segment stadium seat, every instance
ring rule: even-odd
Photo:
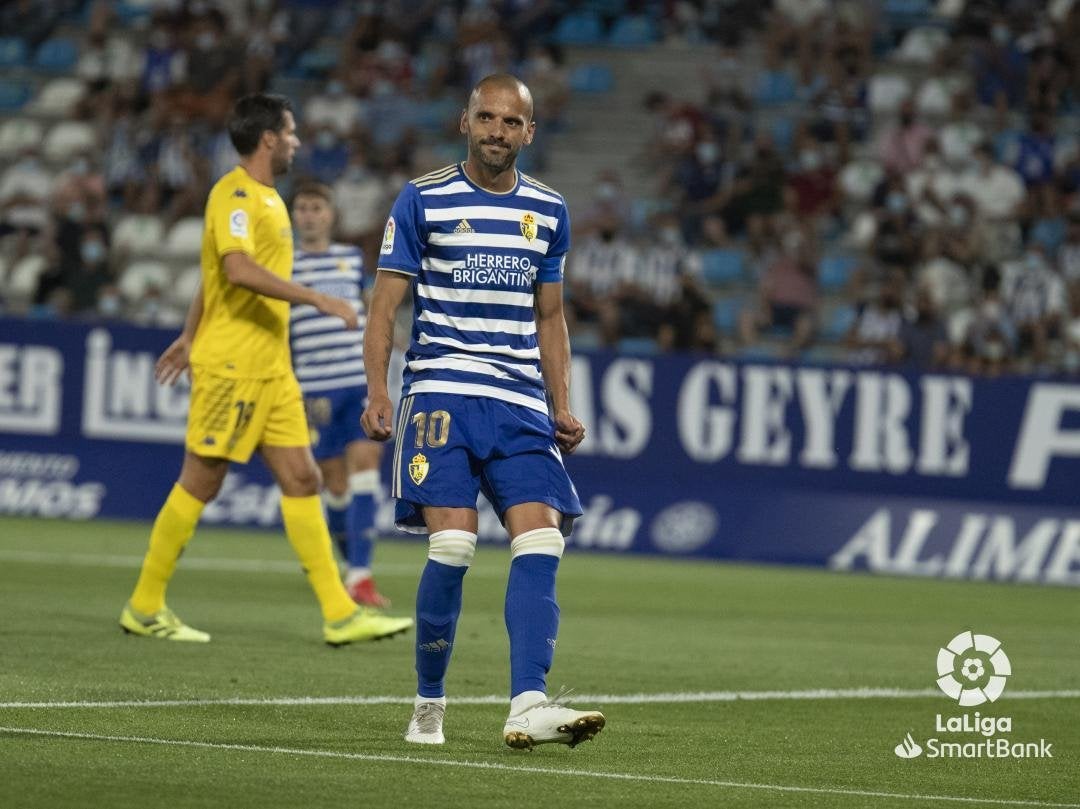
[[[636,48],[645,47],[656,41],[658,37],[656,29],[653,23],[647,16],[640,14],[618,17],[606,42],[611,46],[629,48]]]
[[[577,66],[571,72],[569,78],[569,84],[571,91],[579,93],[607,93],[614,89],[614,75],[612,71],[607,65],[596,63],[590,63]]]
[[[158,216],[147,214],[129,214],[119,220],[112,233],[112,249],[119,256],[143,256],[153,254],[160,248],[164,235],[164,225]]]
[[[600,349],[602,345],[599,334],[594,330],[578,327],[570,337],[570,340],[573,351],[588,351]]]
[[[54,162],[65,162],[78,153],[94,151],[97,146],[97,139],[93,128],[87,123],[75,121],[64,121],[55,125],[46,135],[44,143],[44,154],[47,159]]]
[[[32,96],[32,87],[27,81],[13,79],[0,79],[0,111],[9,112],[20,110]]]
[[[164,254],[171,258],[197,258],[201,250],[203,230],[203,221],[201,217],[187,217],[175,223],[167,235],[164,246]]]
[[[187,307],[193,299],[201,281],[201,268],[198,264],[182,271],[168,290],[168,296],[171,303],[178,306]]]
[[[561,18],[552,36],[553,41],[560,45],[598,45],[603,43],[603,26],[600,18],[597,14],[585,11],[576,11]]]
[[[849,304],[840,304],[828,308],[823,314],[821,335],[824,340],[831,342],[838,342],[844,338],[856,318],[856,310]]]
[[[42,167],[41,171],[24,172],[17,163],[13,163],[0,170],[0,186],[3,190],[5,203],[14,195],[22,195],[45,203],[50,196],[56,179],[55,174],[46,167]]]
[[[895,29],[907,29],[931,20],[932,5],[931,0],[885,0],[883,8],[885,17],[891,27]]]
[[[65,73],[73,70],[78,58],[78,47],[74,40],[61,37],[46,40],[38,49],[34,59],[34,67],[39,70],[54,73]]]
[[[754,91],[755,102],[763,106],[772,106],[790,103],[796,100],[797,95],[795,82],[793,78],[787,71],[781,70],[765,71],[760,73]]]
[[[39,146],[44,130],[40,123],[30,118],[11,118],[0,124],[0,160],[10,160],[29,146]]]
[[[839,177],[839,185],[845,196],[850,200],[861,203],[869,200],[874,190],[884,177],[884,169],[878,161],[871,159],[857,159],[846,164],[841,171]]]
[[[117,18],[126,26],[130,26],[131,24],[148,18],[157,0],[118,0],[114,6],[114,12]]]
[[[31,254],[20,260],[11,267],[4,286],[5,298],[12,301],[28,301],[37,290],[39,277],[47,269],[47,261],[44,256],[37,254]]]
[[[164,291],[169,288],[172,277],[171,273],[166,265],[160,262],[148,260],[133,263],[125,269],[119,280],[119,289],[124,298],[130,303],[140,300],[149,288],[154,287]]]
[[[739,316],[747,302],[741,296],[729,296],[721,298],[714,303],[713,310],[713,322],[718,332],[728,335],[734,334],[737,328]]]
[[[80,79],[66,77],[53,79],[47,83],[29,105],[28,112],[39,115],[51,117],[65,117],[71,115],[76,105],[86,96],[86,86]]]
[[[744,280],[744,256],[741,250],[727,248],[718,248],[706,251],[702,255],[702,268],[704,278],[709,285],[722,286],[738,283]]]
[[[871,77],[868,84],[868,104],[872,113],[880,115],[890,115],[895,113],[903,101],[910,97],[912,90],[910,83],[904,76],[897,74],[879,74]]]
[[[778,150],[782,153],[788,153],[791,149],[794,140],[796,127],[796,121],[792,118],[788,116],[779,116],[773,120],[769,130],[773,141]]]
[[[846,286],[852,274],[858,263],[857,259],[852,255],[840,253],[831,253],[823,256],[819,265],[819,284],[824,291],[834,291],[839,290]]]
[[[616,346],[617,352],[621,354],[648,355],[658,354],[659,350],[659,345],[655,339],[648,337],[627,337],[619,340]]]
[[[0,39],[0,67],[5,69],[21,67],[27,65],[28,52],[27,45],[21,38],[15,37],[4,37]]]

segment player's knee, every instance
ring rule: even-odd
[[[432,533],[429,537],[429,549],[428,558],[442,564],[458,567],[466,567],[470,565],[475,553],[477,538],[477,534],[461,530],[450,529]]]
[[[512,558],[529,554],[538,554],[549,555],[561,558],[565,545],[565,541],[561,533],[557,528],[546,527],[528,531],[518,535],[512,539],[511,544]]]
[[[320,469],[313,463],[300,466],[290,471],[288,479],[280,482],[283,493],[289,496],[304,497],[318,494],[322,486],[322,477]]]

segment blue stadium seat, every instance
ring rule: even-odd
[[[608,38],[608,44],[617,47],[635,48],[648,46],[657,40],[658,36],[655,26],[649,18],[643,15],[633,15],[618,18]]]
[[[782,153],[788,153],[792,146],[794,139],[796,124],[795,120],[786,116],[781,116],[773,120],[770,129],[770,134],[777,149]]]
[[[625,0],[585,0],[581,7],[585,10],[607,18],[613,18],[623,13],[625,9]]]
[[[933,20],[931,0],[885,0],[883,9],[885,17],[891,27],[895,29],[907,29]]]
[[[0,39],[0,68],[6,68],[21,67],[27,65],[28,53],[27,44],[22,39],[15,37],[4,37]]]
[[[845,304],[834,307],[825,314],[822,325],[822,338],[827,341],[834,342],[842,340],[855,320],[857,315],[855,308]]]
[[[617,353],[623,354],[650,355],[659,353],[659,346],[655,339],[648,337],[627,337],[619,340],[616,346]]]
[[[741,297],[733,296],[719,299],[713,305],[713,321],[717,331],[729,335],[734,333],[738,324],[739,315],[746,303]]]
[[[11,112],[19,110],[30,100],[33,90],[28,82],[18,80],[0,79],[0,111]]]
[[[597,14],[585,11],[578,11],[561,18],[552,36],[554,43],[562,45],[600,45],[603,41],[603,27],[601,19]]]
[[[133,23],[149,17],[151,6],[145,2],[138,3],[128,2],[125,0],[121,0],[115,4],[114,10],[117,17],[123,25],[129,26]]]
[[[304,77],[320,77],[329,73],[338,64],[339,54],[336,50],[326,49],[312,49],[301,54],[295,66]]]
[[[783,70],[765,71],[760,74],[754,92],[756,102],[766,106],[790,103],[797,99],[797,88],[793,77],[787,72]]]
[[[43,71],[55,73],[61,73],[71,71],[74,67],[78,58],[78,48],[75,41],[67,38],[58,37],[47,40],[39,47],[34,60],[34,66]]]
[[[575,92],[588,93],[608,93],[614,88],[614,76],[611,70],[607,65],[596,63],[590,63],[577,66],[571,71],[569,78],[570,89]]]
[[[744,256],[741,250],[727,248],[717,248],[703,252],[702,257],[704,279],[711,285],[722,286],[740,282],[744,280]]]
[[[824,291],[837,291],[847,285],[852,273],[857,266],[858,262],[854,256],[841,253],[833,253],[824,255],[819,265],[819,284]]]

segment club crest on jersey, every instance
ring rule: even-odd
[[[393,253],[396,229],[396,225],[393,215],[387,221],[380,253],[384,255],[389,255]]]
[[[411,460],[409,467],[409,474],[411,478],[416,485],[420,485],[425,480],[429,470],[429,464],[425,456],[418,452]]]
[[[520,225],[521,235],[530,242],[537,237],[537,228],[535,218],[532,213],[526,213],[522,218]]]

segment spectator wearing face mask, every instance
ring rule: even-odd
[[[304,174],[310,178],[327,185],[333,185],[344,172],[349,161],[349,155],[347,147],[332,128],[324,126],[316,131],[309,145],[302,147],[300,161]]]
[[[85,235],[80,248],[80,265],[68,279],[68,287],[72,294],[72,306],[76,313],[95,309],[97,304],[98,294],[101,288],[113,282],[113,276],[108,265],[108,248],[100,233],[92,231]]]
[[[691,151],[679,160],[668,186],[668,193],[675,201],[679,213],[692,240],[696,241],[700,236],[702,219],[721,210],[726,200],[726,186],[730,183],[729,169],[723,161],[720,142],[716,132],[708,126]]]

